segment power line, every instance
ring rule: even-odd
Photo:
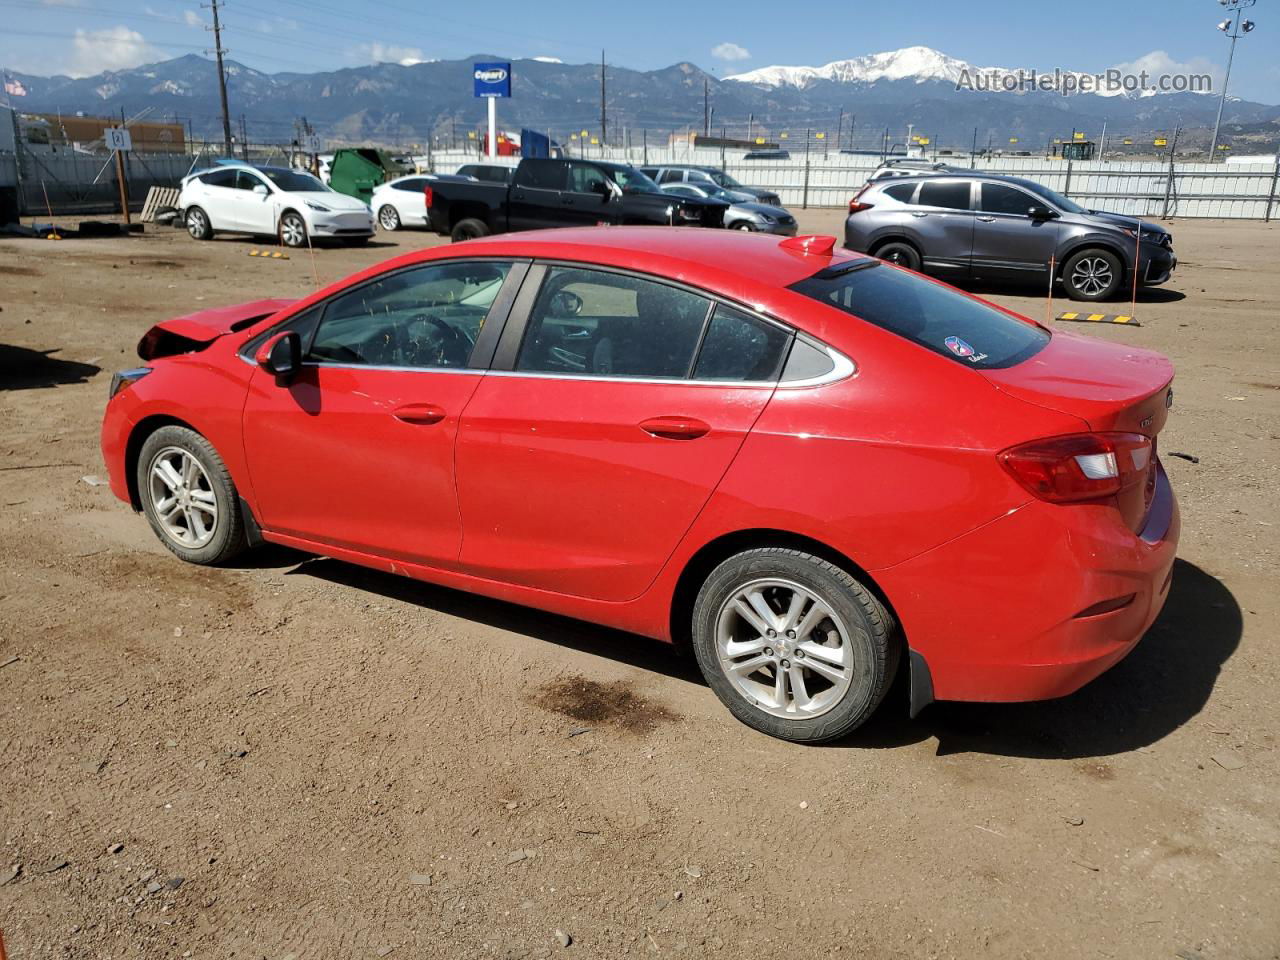
[[[215,50],[221,109],[225,153],[231,155],[231,138],[229,112],[224,64],[223,59],[225,50],[222,45],[218,0],[210,0],[213,21],[212,30],[215,40]]]

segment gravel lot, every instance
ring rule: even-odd
[[[746,956],[1179,958],[1280,958],[1280,778],[1276,770],[1280,376],[1276,330],[1280,290],[1280,228],[1261,223],[1173,222],[1180,265],[1172,285],[1139,298],[1140,328],[1091,325],[1089,333],[1167,352],[1178,364],[1177,399],[1160,447],[1184,511],[1182,555],[1167,610],[1129,659],[1076,695],[1053,703],[998,706],[937,704],[909,722],[901,689],[863,731],[835,747],[803,748],[764,738],[731,720],[686,660],[649,641],[335,562],[268,548],[229,570],[181,565],[103,484],[97,431],[111,371],[132,365],[138,336],[162,317],[258,297],[298,295],[398,252],[439,242],[421,233],[382,234],[368,249],[326,249],[273,262],[246,256],[259,245],[233,237],[202,244],[166,227],[129,240],[0,240],[0,921],[10,957],[380,958]],[[1043,318],[1044,298],[994,290],[994,299]],[[801,214],[804,232],[838,232],[838,211]]]

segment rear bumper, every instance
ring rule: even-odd
[[[1041,700],[1070,694],[1117,663],[1136,645],[1160,611],[1168,595],[1180,526],[1177,503],[1162,468],[1145,530],[1136,536],[1121,524],[1113,508],[1101,505],[1060,506],[1036,501],[910,561],[873,573],[896,607],[912,651],[925,661],[935,699],[998,702]]]

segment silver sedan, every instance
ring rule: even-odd
[[[753,232],[761,232],[789,236],[794,236],[797,232],[796,218],[784,208],[760,203],[751,195],[714,186],[687,182],[676,182],[662,185],[661,191],[682,196],[720,200],[731,204],[724,214],[724,227]]]

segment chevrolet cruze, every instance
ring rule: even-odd
[[[711,688],[739,720],[776,737],[813,743],[846,735],[875,711],[898,670],[907,670],[912,712],[933,700],[1021,701],[1066,695],[1123,658],[1147,629],[1167,597],[1179,527],[1177,505],[1156,451],[1171,399],[1172,366],[1162,355],[1049,328],[894,265],[834,248],[834,239],[607,226],[511,235],[406,254],[297,301],[267,300],[199,312],[154,326],[138,346],[144,365],[115,375],[101,437],[113,493],[144,514],[162,543],[186,562],[215,565],[264,540],[691,646]]]

